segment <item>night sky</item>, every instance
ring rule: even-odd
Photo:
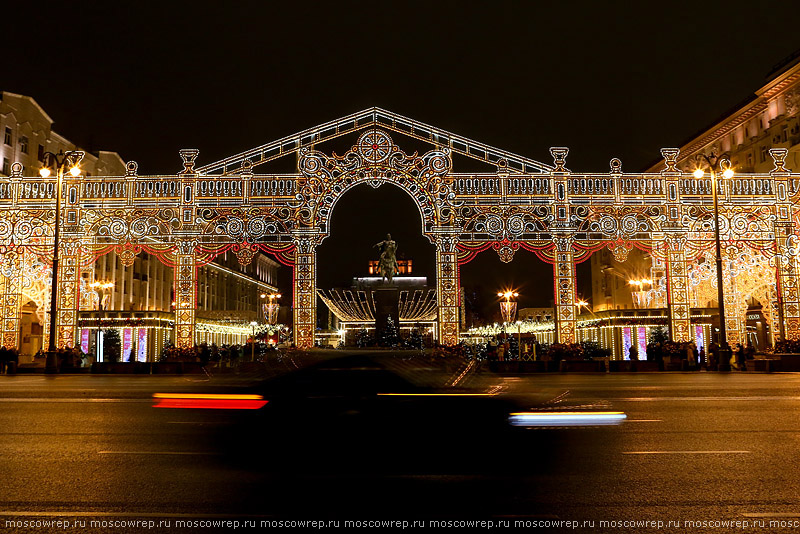
[[[640,170],[660,157],[658,148],[677,145],[760,88],[772,67],[800,47],[796,30],[789,25],[789,5],[769,3],[695,2],[484,2],[235,2],[36,3],[30,10],[13,1],[2,7],[4,55],[0,89],[33,96],[55,121],[54,129],[85,148],[113,150],[139,163],[140,174],[174,173],[180,169],[179,148],[199,148],[201,165],[371,106],[376,106],[550,164],[549,146],[570,146],[567,164],[572,170],[607,172],[610,158],[621,157],[624,171]],[[350,277],[355,265],[363,263],[363,248],[389,231],[399,236],[409,228],[419,229],[419,216],[410,200],[386,222],[384,204],[403,205],[403,193],[386,185],[376,191],[354,191],[337,206],[331,235],[321,250],[320,286]],[[548,305],[552,295],[551,269],[531,256],[519,257],[520,265],[500,267],[495,253],[486,253],[465,270],[463,279],[485,280],[488,272],[511,281],[544,272],[549,278],[525,305]],[[420,235],[399,239],[400,251],[414,258],[420,269],[433,267],[432,249]],[[351,239],[360,228],[364,235]]]

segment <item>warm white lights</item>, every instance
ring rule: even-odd
[[[704,172],[702,169],[698,168],[693,172],[693,176],[697,179],[699,179],[703,178],[704,174]]]
[[[40,169],[39,173],[41,177],[46,178],[50,176],[51,172],[50,168],[44,167]]]

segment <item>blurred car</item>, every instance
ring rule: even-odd
[[[594,425],[609,424],[593,417],[592,413],[612,413],[582,409],[565,410],[560,404],[563,393],[557,390],[542,390],[521,396],[510,395],[498,375],[474,373],[474,369],[450,365],[446,362],[402,357],[402,353],[380,353],[376,352],[330,356],[301,369],[254,385],[244,391],[193,395],[163,394],[156,398],[156,406],[164,408],[225,409],[228,423],[218,434],[219,446],[233,458],[247,459],[260,458],[273,469],[281,466],[275,463],[276,455],[292,465],[297,458],[309,469],[343,468],[350,471],[377,468],[402,470],[457,468],[462,470],[489,451],[497,453],[531,446],[531,437],[522,431],[531,427],[570,427],[570,419],[577,415]],[[543,447],[552,441],[545,435],[538,435],[532,440]]]

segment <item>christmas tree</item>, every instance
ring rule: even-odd
[[[362,348],[366,347],[370,345],[372,341],[371,337],[366,329],[367,328],[362,327],[358,333],[356,339],[356,343],[357,347]]]
[[[397,328],[391,315],[387,319],[386,327],[383,330],[380,337],[380,345],[386,347],[396,347],[400,340],[398,333]]]
[[[406,345],[409,349],[422,350],[424,347],[424,340],[421,334],[418,329],[414,329],[406,340]]]

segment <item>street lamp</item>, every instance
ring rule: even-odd
[[[98,295],[98,310],[103,312],[104,308],[105,290],[113,287],[115,283],[111,282],[100,282],[96,281],[89,284],[89,287],[94,288]]]
[[[647,303],[646,297],[645,285],[652,285],[652,280],[648,279],[641,279],[639,280],[628,280],[629,285],[637,287],[638,289],[632,292],[634,297],[634,303],[637,307],[641,309],[645,308]]]
[[[263,305],[265,308],[264,315],[265,319],[268,324],[275,324],[277,321],[277,313],[280,305],[276,302],[276,299],[280,299],[282,295],[278,293],[270,294],[268,295],[263,292],[260,296],[261,299],[269,299],[269,302]]]
[[[515,298],[519,296],[519,293],[512,291],[507,291],[503,292],[498,292],[496,296],[505,298],[505,301],[500,303],[501,312],[504,322],[508,323],[512,323],[516,314],[517,303],[511,301],[511,297]]]
[[[81,171],[78,165],[85,154],[81,151],[69,151],[64,154],[61,150],[58,155],[48,151],[43,154],[44,164],[40,170],[40,175],[44,178],[49,177],[54,169],[57,175],[56,192],[56,200],[54,226],[53,264],[52,272],[49,335],[49,341],[45,369],[45,373],[58,373],[58,366],[56,347],[56,323],[57,301],[60,225],[60,215],[62,192],[62,183],[64,175],[67,170],[74,177],[79,176]]]
[[[696,156],[698,167],[693,174],[696,179],[701,179],[704,175],[704,171],[700,166],[704,161],[709,168],[711,176],[712,191],[714,210],[714,221],[716,264],[718,292],[718,310],[720,322],[720,343],[718,369],[722,371],[730,371],[731,348],[728,346],[725,319],[724,304],[723,276],[720,238],[718,198],[716,174],[720,170],[722,162],[727,162],[722,173],[723,178],[729,179],[733,177],[734,173],[727,158],[727,153],[720,156],[713,154],[707,156],[701,153]]]

